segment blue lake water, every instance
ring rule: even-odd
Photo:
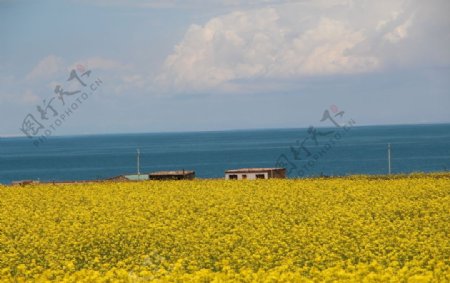
[[[387,174],[387,143],[391,144],[392,173],[426,172],[450,170],[450,124],[430,125],[370,126],[348,128],[346,132],[341,128],[317,128],[314,136],[306,129],[287,129],[249,130],[214,132],[127,134],[108,135],[51,137],[37,147],[27,138],[0,138],[0,183],[9,183],[14,180],[33,179],[44,181],[101,179],[123,174],[132,174],[136,172],[136,148],[141,150],[141,172],[178,169],[195,170],[198,177],[209,178],[222,178],[226,169],[249,167],[272,167],[282,165],[286,166],[290,172],[289,177],[328,175],[369,174]]]

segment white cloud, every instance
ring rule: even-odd
[[[392,43],[396,43],[404,39],[408,36],[408,29],[412,26],[413,16],[411,16],[403,23],[394,28],[394,30],[384,35],[385,39]]]
[[[237,7],[241,8],[246,7],[255,7],[269,5],[275,5],[285,3],[299,2],[299,0],[211,0],[207,1],[201,0],[92,0],[88,1],[84,0],[79,0],[77,1],[104,6],[126,6],[144,8],[169,9],[195,9],[209,7]],[[350,0],[314,0],[320,3],[342,1],[348,2]]]
[[[191,88],[197,90],[214,87],[238,79],[263,78],[289,78],[307,75],[317,75],[366,72],[376,69],[380,63],[377,58],[369,54],[353,54],[351,50],[366,39],[364,32],[342,21],[326,17],[319,17],[313,18],[305,15],[304,19],[293,19],[292,12],[274,8],[265,8],[249,11],[241,11],[218,17],[212,19],[202,26],[192,25],[186,33],[183,40],[175,47],[174,53],[169,56],[165,62],[163,71],[157,80],[167,86],[172,86],[179,89]]]
[[[409,42],[426,41],[426,33],[416,32],[420,29],[425,30],[424,23],[416,24],[417,13],[422,13],[421,17],[426,16],[431,20],[431,13],[419,5],[426,5],[414,0],[405,0],[362,2],[347,0],[311,1],[291,3],[284,1],[279,5],[274,5],[264,8],[241,10],[213,18],[202,25],[194,24],[189,27],[183,38],[175,47],[173,53],[168,56],[156,81],[166,87],[175,91],[186,90],[191,91],[235,89],[229,85],[256,79],[294,79],[306,76],[316,76],[342,74],[354,74],[375,71],[392,65],[396,61],[403,63],[415,61],[417,53],[425,51],[408,47]],[[448,21],[440,14],[440,21],[448,26]],[[438,54],[445,56],[450,52],[442,51]]]
[[[277,54],[277,64],[272,68],[274,75],[282,76],[321,75],[349,73],[357,73],[369,71],[376,69],[379,65],[379,60],[373,56],[369,55],[362,56],[350,53],[353,48],[366,39],[362,32],[351,29],[341,22],[327,18],[323,18],[319,22],[316,27],[307,31],[298,37],[293,39],[288,45],[289,47],[281,50],[280,54]]]
[[[46,57],[40,60],[40,61],[31,71],[26,77],[27,80],[32,80],[44,78],[48,78],[62,70],[64,65],[62,58],[58,57],[54,55],[50,55]]]
[[[133,70],[133,66],[124,64],[116,60],[95,56],[77,60],[71,64],[65,63],[68,61],[54,55],[48,55],[39,61],[26,76],[18,79],[11,75],[5,76],[0,76],[0,102],[8,101],[29,104],[35,104],[41,101],[40,96],[44,97],[53,96],[56,85],[60,85],[65,89],[79,89],[80,86],[77,80],[67,81],[69,75],[71,70],[75,69],[79,72],[83,72],[86,70],[92,70],[92,77],[99,78],[107,78],[109,82],[120,86],[120,90],[127,91],[131,88],[142,88],[148,80],[145,80],[144,77],[136,74],[130,75]],[[111,84],[107,84],[112,88]]]
[[[386,27],[388,24],[396,20],[400,14],[400,12],[396,11],[392,11],[390,16],[389,19],[381,19],[378,23],[376,27],[376,30],[379,31]]]
[[[70,65],[67,65],[62,58],[54,55],[48,55],[39,61],[37,65],[27,74],[26,78],[27,80],[44,79],[51,79],[58,75],[63,74],[73,69],[77,69],[78,66],[82,65],[86,69],[88,68],[92,70],[117,70],[115,71],[127,69],[131,67],[117,61],[110,59],[99,57],[92,57],[78,60],[74,63]]]

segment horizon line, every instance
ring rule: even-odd
[[[130,135],[153,134],[167,134],[190,133],[203,133],[226,132],[251,131],[274,130],[285,130],[304,129],[308,129],[310,126],[302,127],[285,127],[275,128],[271,127],[265,128],[234,128],[218,130],[179,130],[139,132],[120,132],[90,133],[72,134],[52,135],[46,138],[58,138],[73,137],[94,136],[117,135]],[[382,124],[356,124],[351,127],[355,127],[353,128],[364,127],[394,126],[414,126],[437,125],[445,125],[450,124],[450,122],[424,122],[422,123],[404,123]],[[24,135],[10,134],[6,134],[4,135],[0,135],[0,139],[19,138],[29,138]],[[317,126],[314,128],[334,128],[331,126],[325,127],[321,126]]]

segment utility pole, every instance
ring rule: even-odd
[[[137,149],[137,168],[138,180],[140,177],[140,149]]]
[[[391,145],[392,144],[388,143],[388,173],[390,176],[391,172]]]

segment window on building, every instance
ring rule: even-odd
[[[256,179],[265,179],[265,174],[256,174]]]
[[[232,180],[237,180],[238,178],[238,176],[236,175],[229,175],[229,179]]]
[[[245,174],[243,174],[242,177],[242,179],[247,179],[247,175]]]

